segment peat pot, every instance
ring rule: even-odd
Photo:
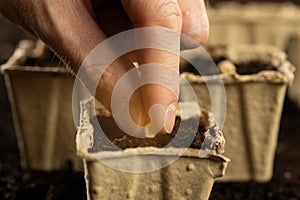
[[[212,116],[206,112],[198,112],[198,115],[187,114],[185,118],[181,120],[177,118],[174,131],[170,134],[165,135],[159,134],[153,138],[139,138],[128,135],[120,130],[109,113],[103,109],[98,109],[97,112],[93,112],[92,99],[82,102],[80,124],[77,135],[77,147],[78,155],[83,158],[88,199],[121,199],[190,199],[208,199],[215,179],[223,176],[229,160],[220,154],[224,149],[224,139],[220,131],[212,120]],[[192,104],[184,103],[181,108],[193,109],[197,103]],[[101,126],[103,133],[101,134],[97,128],[97,124]],[[192,139],[188,145],[184,147],[185,141]],[[194,135],[192,127],[196,125],[195,134]]]
[[[72,167],[76,170],[82,168],[82,161],[76,157],[75,142],[76,131],[72,114],[72,94],[74,78],[54,55],[40,42],[35,43],[24,39],[19,45],[12,56],[5,64],[1,66],[1,70],[4,75],[7,89],[11,106],[14,126],[17,136],[21,162],[21,167],[42,170],[54,170],[67,169]]]
[[[212,109],[211,105],[214,105],[214,114],[218,123],[221,124],[220,119],[225,118],[225,123],[223,129],[224,136],[227,142],[225,156],[229,157],[231,161],[226,174],[220,181],[246,181],[250,180],[259,181],[266,181],[270,180],[272,176],[274,159],[277,143],[277,139],[283,104],[287,88],[292,83],[294,68],[286,58],[286,54],[273,47],[264,45],[234,45],[228,46],[221,45],[217,46],[211,46],[206,48],[209,54],[218,66],[214,65],[206,66],[207,61],[201,61],[200,49],[188,50],[181,53],[190,58],[189,60],[198,59],[195,64],[208,71],[202,70],[202,75],[197,74],[192,66],[186,62],[182,62],[181,70],[184,72],[181,77],[186,79],[196,93],[199,105],[208,110]],[[181,84],[181,101],[189,101],[189,96],[185,94],[185,90],[187,83]],[[214,99],[210,99],[208,87],[213,94]],[[224,95],[221,91],[225,91]]]

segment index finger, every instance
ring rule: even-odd
[[[137,51],[138,62],[141,67],[141,76],[142,82],[147,83],[141,87],[142,96],[146,112],[147,111],[151,121],[145,128],[146,134],[149,135],[155,135],[158,131],[170,133],[172,131],[175,121],[176,114],[175,111],[175,106],[178,102],[179,80],[178,78],[179,70],[180,34],[182,25],[182,20],[181,11],[176,0],[164,0],[166,1],[156,0],[151,1],[147,0],[124,0],[122,2],[135,28],[152,27],[161,28],[162,31],[156,31],[152,32],[146,31],[141,35],[139,35],[142,39],[137,42],[144,42],[146,47],[149,43],[150,48],[142,49]],[[163,47],[167,47],[167,49],[158,49],[151,48],[153,43],[162,44]],[[166,84],[161,84],[161,82],[168,83]],[[169,32],[165,30],[171,30]],[[148,82],[144,80],[149,80]]]

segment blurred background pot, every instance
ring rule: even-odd
[[[82,162],[76,157],[75,142],[76,129],[73,121],[72,110],[72,91],[75,78],[67,70],[55,55],[39,41],[35,42],[27,40],[23,40],[19,44],[14,53],[10,58],[1,68],[5,78],[5,82],[11,106],[14,126],[17,135],[21,164],[23,168],[27,168],[42,170],[55,170],[73,168],[77,170],[81,168]]]
[[[213,66],[206,66],[197,49],[182,52],[190,58],[198,59],[198,66],[204,67],[208,70],[201,75],[193,73],[193,68],[188,63],[182,62],[181,71],[190,71],[182,74],[182,78],[185,78],[194,90],[198,98],[199,105],[203,108],[210,110],[212,102],[217,105],[214,111],[215,117],[225,114],[225,123],[223,129],[224,135],[227,142],[225,156],[229,157],[231,161],[226,174],[221,180],[226,181],[246,181],[250,180],[261,181],[268,181],[272,178],[274,157],[277,144],[277,140],[283,104],[288,85],[292,83],[294,68],[286,59],[286,54],[273,47],[264,45],[222,45],[207,47],[209,53],[218,65],[217,69]],[[217,93],[223,86],[225,90],[225,95],[219,94],[218,98],[210,99],[210,95],[208,91],[207,85]],[[181,85],[181,95],[180,97],[182,101],[190,101],[189,97],[186,93],[186,83]],[[226,110],[217,104],[226,98]],[[221,74],[217,74],[220,70]]]
[[[274,46],[287,53],[290,61],[296,66],[297,70],[295,74],[295,80],[289,89],[288,93],[291,99],[300,107],[300,58],[299,54],[300,50],[300,6],[287,1],[283,1],[275,3],[257,2],[224,2],[218,2],[215,6],[208,9],[208,14],[210,22],[210,36],[208,42],[209,45],[222,44],[268,44]]]

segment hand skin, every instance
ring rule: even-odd
[[[196,40],[199,44],[203,44],[208,38],[209,27],[204,0],[198,0],[88,0],[0,0],[0,12],[9,19],[22,27],[29,32],[41,39],[76,73],[84,60],[91,50],[101,42],[115,34],[132,28],[153,27],[167,28],[177,32],[181,32]],[[179,56],[157,49],[144,49],[121,57],[112,64],[104,73],[98,85],[96,97],[106,108],[111,109],[111,97],[113,89],[120,77],[133,67],[132,60],[138,60],[139,64],[152,63],[157,63],[165,65],[178,71],[179,69]],[[155,84],[149,84],[141,87],[134,93],[130,106],[130,112],[133,120],[143,126],[150,122],[148,111],[152,104],[161,104],[166,110],[172,103],[176,104],[178,100],[176,96],[165,87]],[[175,118],[175,112],[170,112],[167,116],[164,128],[160,131],[167,134],[173,129]],[[180,38],[177,42],[180,44]]]

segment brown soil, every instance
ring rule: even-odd
[[[246,64],[240,64],[232,63],[234,64],[236,68],[236,72],[241,75],[254,74],[264,70],[272,70],[276,71],[276,68],[268,64],[267,64],[260,62],[253,61]],[[208,66],[207,63],[210,64],[210,62],[205,60],[199,60],[197,65],[196,68],[191,65],[190,64],[184,67],[181,67],[181,73],[185,72],[189,72],[198,75],[216,75],[220,73],[219,70],[221,69],[218,69],[214,66]],[[222,58],[217,59],[219,60],[215,60],[217,67],[220,62],[227,60],[228,59]],[[206,67],[201,67],[199,66],[204,66]],[[201,72],[201,74],[198,73]]]
[[[241,75],[250,74],[255,74],[261,71],[266,70],[276,70],[276,68],[267,64],[256,62],[251,62],[246,64],[240,65],[236,65],[237,73]]]
[[[200,149],[205,137],[205,133],[207,130],[210,135],[216,136],[218,133],[216,128],[210,128],[207,113],[203,113],[203,114],[200,118],[197,132],[194,134],[190,133],[192,132],[191,127],[195,127],[198,119],[190,119],[186,121],[188,123],[182,123],[181,128],[182,132],[177,136],[178,138],[174,144],[170,144],[177,134],[181,120],[179,117],[177,117],[174,129],[172,133],[168,134],[163,134],[159,133],[153,138],[139,138],[131,136],[125,133],[119,129],[112,117],[95,117],[91,119],[91,123],[95,126],[96,122],[100,124],[102,129],[103,129],[103,133],[110,133],[106,135],[99,132],[94,132],[94,145],[90,152],[96,152],[104,150],[116,150],[129,148],[144,147],[164,147],[169,144],[173,147],[190,147]],[[189,141],[193,141],[191,145]],[[183,146],[186,144],[187,146]],[[118,146],[119,148],[115,147]]]

